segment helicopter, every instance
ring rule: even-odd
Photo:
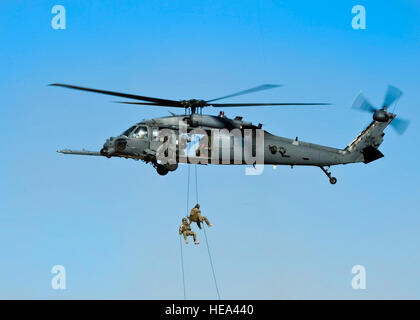
[[[298,102],[286,103],[215,103],[215,101],[251,93],[280,87],[280,85],[266,84],[210,100],[197,99],[181,100],[164,99],[58,83],[53,83],[52,86],[103,94],[130,99],[130,101],[116,101],[125,104],[146,106],[184,108],[184,115],[177,115],[171,112],[169,116],[144,120],[131,126],[118,136],[108,138],[100,151],[74,150],[66,149],[56,151],[65,154],[128,158],[151,163],[159,175],[165,175],[178,168],[178,163],[210,164],[202,160],[209,160],[208,152],[218,146],[216,157],[219,161],[220,152],[227,151],[227,162],[211,162],[211,164],[251,164],[243,158],[244,149],[242,149],[242,160],[236,161],[234,148],[230,145],[226,147],[220,140],[232,141],[233,137],[228,130],[239,132],[240,145],[245,145],[245,132],[251,132],[251,143],[250,152],[262,154],[256,161],[254,158],[252,165],[273,165],[308,166],[319,167],[329,179],[330,184],[336,184],[337,180],[328,169],[334,165],[354,163],[370,163],[385,156],[378,149],[383,141],[384,130],[390,123],[400,135],[408,128],[409,120],[397,119],[395,114],[387,110],[402,96],[402,91],[393,86],[388,86],[382,106],[376,109],[360,92],[352,103],[352,108],[373,113],[373,121],[348,145],[343,149],[330,147],[277,136],[262,129],[262,124],[255,125],[239,116],[228,118],[221,110],[218,116],[201,113],[204,107],[220,108],[272,106],[312,106],[329,105],[329,103],[302,103]],[[201,130],[202,136],[217,130],[219,135],[216,143],[214,138],[199,139],[195,151],[188,155],[186,149],[194,130]],[[159,155],[168,154],[168,143],[176,147],[175,160],[171,162],[161,162]],[[169,142],[168,136],[162,137],[159,133],[165,129],[175,131],[175,139]],[[262,139],[255,141],[258,131]],[[185,130],[181,136],[182,123],[185,125]]]

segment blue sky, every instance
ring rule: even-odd
[[[173,99],[212,98],[265,83],[280,83],[285,87],[228,100],[232,102],[249,101],[325,101],[333,103],[332,107],[266,108],[225,110],[227,116],[243,115],[246,120],[263,123],[266,130],[278,135],[343,148],[371,121],[370,115],[349,109],[353,98],[362,89],[375,105],[380,105],[387,85],[392,83],[404,92],[395,112],[411,121],[411,126],[402,137],[388,127],[381,150],[386,157],[368,165],[361,164],[332,167],[338,183],[332,187],[321,170],[314,168],[266,167],[262,176],[245,176],[243,167],[203,166],[198,168],[199,198],[204,213],[214,225],[208,234],[221,296],[228,299],[420,298],[419,207],[419,142],[420,4],[416,1],[287,1],[261,0],[221,1],[3,1],[0,5],[0,84],[2,100],[0,111],[3,145],[0,161],[0,298],[49,299],[73,298],[183,299],[178,231],[181,218],[186,212],[187,166],[182,166],[174,173],[160,178],[151,166],[130,160],[58,155],[55,150],[66,147],[98,150],[109,136],[119,134],[131,125],[144,119],[168,114],[167,110],[113,104],[111,97],[48,87],[49,82],[62,82]],[[199,231],[200,246],[184,246],[187,299],[216,299],[203,233]],[[67,289],[59,292],[51,288],[51,267],[57,263],[66,267]],[[359,3],[365,6],[367,30],[353,30],[351,8]],[[66,30],[53,30],[51,9],[56,3],[66,7]],[[365,266],[367,290],[353,290],[351,268],[358,264]]]

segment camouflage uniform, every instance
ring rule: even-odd
[[[188,223],[186,218],[184,218],[183,217],[181,226],[179,228],[179,232],[180,236],[182,234],[186,243],[187,244],[188,244],[188,240],[187,237],[189,236],[193,236],[194,242],[195,244],[199,244],[199,243],[196,238],[196,233],[191,230],[190,223]]]
[[[201,222],[206,222],[207,226],[210,227],[212,226],[206,216],[201,216],[201,211],[199,210],[200,206],[201,205],[197,204],[196,205],[190,212],[190,216],[188,217],[190,221],[190,223],[192,222],[196,222],[199,228],[201,229]]]

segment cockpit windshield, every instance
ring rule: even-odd
[[[134,138],[147,139],[148,137],[148,132],[147,127],[144,126],[140,126],[136,128],[132,134],[132,135]]]
[[[127,138],[136,126],[133,126],[131,127],[122,133],[122,135],[127,136]]]

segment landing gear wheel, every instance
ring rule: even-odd
[[[158,174],[162,176],[166,175],[168,173],[168,169],[161,165],[158,165],[156,169]]]
[[[329,181],[330,181],[331,184],[336,184],[337,180],[335,177],[331,177]]]
[[[322,171],[326,174],[329,179],[329,182],[334,185],[335,184],[337,183],[337,179],[336,178],[331,176],[331,174],[328,170],[323,167],[320,167]]]

